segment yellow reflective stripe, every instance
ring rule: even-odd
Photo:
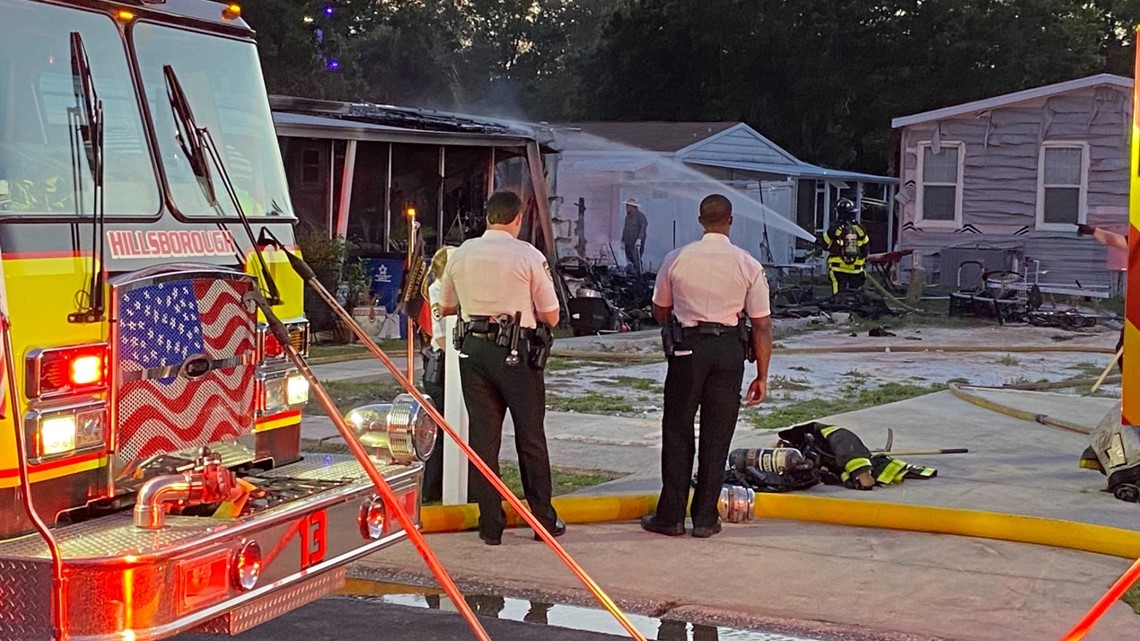
[[[43,470],[30,472],[30,482],[35,483],[97,469],[108,465],[109,459],[105,456],[70,465],[63,465]],[[0,488],[16,487],[20,485],[19,477],[14,475],[6,475],[0,479]]]
[[[833,433],[841,427],[837,426],[831,426],[821,429],[820,432],[821,436],[826,437]]]
[[[922,477],[932,477],[936,473],[934,469],[929,467],[916,465],[907,465],[907,472],[916,474]]]
[[[871,461],[866,458],[856,458],[849,461],[845,466],[845,471],[840,476],[842,481],[847,481],[851,474],[858,470],[871,467]]]
[[[875,479],[883,484],[891,484],[897,482],[902,482],[906,467],[906,464],[899,460],[893,458]]]

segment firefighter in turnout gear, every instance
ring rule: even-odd
[[[833,295],[843,292],[853,292],[861,290],[865,281],[864,271],[866,259],[869,253],[869,237],[861,224],[857,221],[855,204],[849,198],[841,198],[835,205],[836,222],[823,234],[823,244],[829,255],[827,261],[829,277],[831,281]]]

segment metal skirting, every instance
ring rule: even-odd
[[[49,564],[24,562],[19,560],[0,559],[0,641],[24,641],[28,639],[47,639],[52,637],[51,611],[52,595],[51,569]],[[42,544],[42,540],[36,537],[36,541]]]
[[[297,585],[271,593],[225,614],[214,618],[191,630],[200,633],[235,635],[239,634],[344,587],[346,570],[342,567],[316,576]]]

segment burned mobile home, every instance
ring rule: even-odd
[[[484,232],[483,203],[494,189],[510,189],[522,194],[525,204],[522,237],[543,251],[552,266],[556,263],[555,237],[545,165],[554,152],[544,127],[475,116],[373,104],[330,101],[272,95],[270,99],[293,202],[304,233],[349,240],[368,271],[370,299],[392,314],[407,247],[409,214],[418,222],[428,258],[441,245],[457,245]]]

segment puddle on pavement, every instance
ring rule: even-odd
[[[476,615],[621,636],[627,636],[625,629],[606,611],[589,608],[486,595],[465,595],[465,599]],[[809,638],[707,625],[627,613],[630,622],[647,639],[659,641],[819,641]],[[440,589],[349,578],[337,595],[374,600],[388,604],[456,612],[456,608]]]

